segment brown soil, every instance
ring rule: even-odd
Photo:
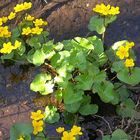
[[[121,13],[119,16],[117,21],[111,25],[107,31],[105,40],[106,44],[110,46],[113,42],[124,39],[133,40],[136,44],[136,49],[138,66],[140,63],[140,53],[139,49],[140,45],[140,0],[112,0],[114,1],[108,0],[50,0],[48,4],[45,3],[44,0],[32,0],[34,6],[32,11],[29,11],[37,17],[42,17],[48,21],[49,23],[47,30],[51,31],[50,32],[50,37],[58,41],[71,38],[77,36],[85,36],[89,34],[87,27],[90,18],[93,14],[92,9],[96,3],[100,3],[103,2],[112,4],[117,5],[121,7]],[[9,129],[11,125],[15,122],[25,122],[30,121],[29,117],[31,111],[35,109],[34,105],[32,103],[32,99],[35,95],[29,91],[29,86],[30,83],[33,78],[35,72],[33,72],[32,68],[28,70],[27,76],[25,73],[25,79],[23,79],[22,73],[20,73],[21,69],[17,66],[14,66],[5,68],[0,64],[0,81],[2,81],[0,84],[0,140],[9,140]],[[3,0],[0,4],[0,16],[5,15],[10,12],[14,5],[25,0]],[[111,123],[114,121],[113,119]]]

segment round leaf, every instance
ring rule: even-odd
[[[123,82],[131,85],[135,85],[139,83],[140,81],[140,68],[136,67],[131,70],[131,75],[128,69],[124,69],[120,71],[117,75],[117,78]]]

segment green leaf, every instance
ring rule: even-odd
[[[96,114],[98,111],[98,106],[95,104],[86,104],[88,105],[84,105],[80,107],[79,112],[81,115],[85,115]]]
[[[128,136],[124,131],[120,129],[116,129],[112,134],[111,136],[109,135],[107,135],[103,136],[103,140],[130,140],[129,134]]]
[[[47,106],[46,105],[44,116],[45,114],[45,121],[48,123],[52,123],[50,124],[58,122],[60,118],[59,112],[58,114],[57,112],[57,108],[51,105]]]
[[[42,45],[43,51],[45,54],[50,53],[52,50],[53,52],[53,47],[56,45],[54,45],[52,40],[50,41],[49,41],[46,43],[45,43]]]
[[[109,59],[110,62],[112,62],[116,61],[116,55],[113,49],[111,48],[107,50],[106,49],[105,54],[106,54],[108,59]]]
[[[87,62],[86,57],[87,54],[83,53],[85,52],[81,50],[71,50],[70,55],[69,59],[68,57],[68,61],[67,64],[68,62],[71,67],[71,70],[75,69],[73,67],[79,68],[81,71],[85,70],[87,66]]]
[[[93,93],[97,92],[103,102],[107,103],[112,101],[113,99],[114,101],[115,96],[116,98],[114,90],[114,86],[111,82],[107,81],[105,81],[101,83],[95,83],[93,86],[93,90],[92,88]]]
[[[118,104],[120,100],[118,92],[113,91],[115,92],[113,92],[114,99],[110,101],[111,104],[116,105]]]
[[[130,94],[126,86],[124,85],[121,84],[123,83],[116,83],[114,84],[117,94],[118,92],[119,98],[119,100],[122,102],[126,100],[126,98],[127,100]]]
[[[32,63],[33,63],[33,54],[35,53],[35,49],[34,48],[32,49],[27,53],[27,57],[26,57],[29,62]]]
[[[51,59],[51,64],[53,67],[57,67],[59,64],[58,64],[58,60],[60,60],[61,56],[59,53],[54,54]],[[60,62],[60,61],[59,62]]]
[[[77,83],[76,86],[77,89],[88,90],[90,90],[92,86],[93,82],[93,77],[90,77],[92,76],[87,73],[83,73],[85,74],[78,75],[75,79]]]
[[[1,56],[1,59],[4,60],[8,59],[12,59],[14,55],[14,52],[9,53],[11,54],[5,54]]]
[[[66,104],[72,104],[76,102],[81,101],[83,97],[82,97],[84,93],[82,90],[76,90],[78,91],[74,90],[74,87],[73,86],[69,84],[66,89],[65,88],[63,95],[65,105]]]
[[[51,65],[54,67],[60,67],[62,65],[63,66],[65,64],[69,65],[68,64],[68,59],[66,59],[70,56],[70,52],[65,50],[64,50],[60,52],[55,54],[51,59]]]
[[[53,86],[54,86],[51,81],[47,82],[45,81],[50,80],[51,80],[51,76],[46,74],[47,73],[41,73],[37,75],[36,76],[30,85],[30,89],[36,92],[39,91],[42,95],[46,95],[53,92]]]
[[[93,51],[91,54],[89,54],[88,60],[93,63],[95,64],[93,65],[99,66],[103,66],[106,62],[107,64],[107,61],[108,59],[106,54],[104,53],[99,54],[95,54]]]
[[[90,104],[91,100],[91,96],[87,95],[84,95],[82,100],[81,101],[82,106],[83,105]]]
[[[106,62],[107,64],[108,59],[106,54],[104,53],[102,53],[98,55],[96,59],[97,63],[99,63],[99,66],[103,66]]]
[[[130,75],[129,69],[122,69],[119,73],[118,71],[117,77],[119,80],[123,82],[131,85],[135,85],[139,83],[140,81],[140,68],[136,67],[135,66],[132,70],[131,68],[131,73]]]
[[[44,86],[44,90],[39,92],[41,93],[39,94],[43,95],[47,95],[51,93],[53,93],[54,89],[54,86],[53,81],[50,81],[46,82]]]
[[[94,80],[95,83],[101,82],[105,80],[107,76],[105,72],[103,71],[99,72],[99,73],[95,75]]]
[[[127,68],[124,66],[124,62],[122,61],[115,61],[112,65],[111,72],[115,72],[113,71],[117,72],[121,71]]]
[[[57,69],[56,68],[58,75],[59,76],[56,76],[54,80],[55,82],[56,83],[60,86],[64,88],[66,88],[68,84],[70,79],[72,78],[72,74],[68,72],[67,68],[68,70],[68,66],[63,65],[63,66]]]
[[[111,47],[113,50],[117,50],[120,46],[124,45],[127,41],[128,40],[121,40],[123,41],[119,41],[113,44]]]
[[[44,63],[45,59],[46,59],[46,55],[44,53],[42,49],[39,49],[38,51],[37,49],[33,55],[33,64],[39,66]]]
[[[89,39],[79,37],[75,37],[74,40],[75,41],[79,44],[77,45],[79,45],[84,48],[89,50],[93,50],[94,48],[93,44],[89,41],[87,40]]]
[[[17,123],[13,125],[10,130],[10,140],[17,140],[21,135],[29,138],[27,139],[30,140],[30,136],[27,136],[31,134],[33,130],[32,125],[28,123],[29,124],[23,123]]]
[[[29,39],[27,39],[26,43],[30,46],[36,49],[40,49],[41,47],[41,43],[39,42],[39,38],[37,37],[32,37]]]
[[[103,43],[101,39],[96,36],[92,36],[87,38],[94,46],[94,51],[92,51],[98,54],[101,54],[104,50]]]
[[[105,26],[106,26],[111,23],[115,21],[117,18],[116,14],[115,16],[106,16],[105,19]]]
[[[47,140],[44,135],[43,133],[39,133],[36,137],[35,140]]]
[[[111,140],[128,140],[128,136],[123,130],[119,129],[115,130],[112,134],[112,136]]]
[[[26,50],[25,46],[23,44],[15,51],[21,56],[22,56]]]
[[[52,40],[50,42],[49,40],[46,44],[45,42],[42,46],[42,49],[45,55],[46,55],[46,59],[50,60],[56,53],[54,50],[55,45],[54,44]]]
[[[14,41],[21,35],[21,28],[19,27],[17,27],[13,29],[12,32],[12,38],[11,36],[13,42]]]
[[[76,113],[80,107],[81,103],[80,101],[78,102],[76,102],[72,104],[65,104],[65,108],[68,112],[72,113]]]
[[[134,104],[133,100],[131,100],[130,98],[126,100],[119,105],[117,107],[116,111],[118,114],[119,115],[123,117],[133,117],[133,116],[135,113],[135,102]]]
[[[111,136],[110,135],[107,135],[103,136],[102,140],[111,140]]]
[[[63,49],[64,45],[63,43],[59,42],[55,45],[56,46],[54,47],[57,51],[61,51]]]
[[[104,23],[104,19],[98,16],[95,16],[91,18],[89,23],[88,28],[90,31],[95,31],[99,34],[103,34],[104,33],[106,29]]]

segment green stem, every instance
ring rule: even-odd
[[[121,85],[116,88],[113,89],[116,90],[117,90],[123,86],[123,84]]]
[[[105,32],[102,34],[102,40],[104,45]],[[105,17],[103,17],[103,23],[105,27],[106,30],[105,20]]]
[[[47,136],[43,130],[42,133],[43,133],[45,138],[47,138]]]
[[[132,73],[130,66],[128,69],[129,69],[129,75],[133,74]]]
[[[78,118],[78,114],[75,115],[74,125],[78,124],[77,123]]]

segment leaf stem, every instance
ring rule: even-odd
[[[74,123],[76,126],[78,118],[78,114],[76,114],[75,117]]]

